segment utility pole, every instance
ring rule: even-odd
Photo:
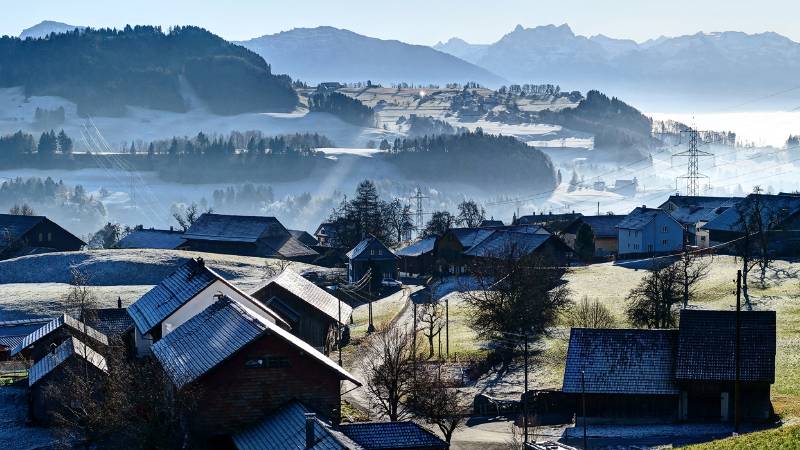
[[[524,443],[528,443],[528,426],[529,428],[528,417],[528,336],[527,331],[524,335],[524,392],[522,397],[523,401],[523,411],[524,419],[523,417],[524,431]]]
[[[688,157],[688,162],[687,173],[676,178],[676,184],[679,179],[686,179],[686,196],[695,196],[699,195],[700,181],[702,179],[711,180],[708,176],[699,172],[699,158],[702,156],[714,156],[711,153],[699,150],[698,145],[698,137],[699,131],[693,127],[681,132],[689,134],[689,148],[685,151],[674,154],[673,156]]]
[[[450,355],[449,352],[449,298],[445,296],[445,305],[446,321],[445,325],[446,339],[446,356],[448,360]]]
[[[341,320],[341,299],[338,299],[338,312],[337,335],[338,360],[339,367],[342,365],[342,354],[341,345],[342,347],[341,338],[342,331],[341,327],[342,323]]]
[[[423,196],[419,185],[416,189],[415,195],[411,199],[415,200],[416,210],[416,221],[417,235],[419,236],[424,228],[425,225],[424,222],[423,199],[427,199],[427,196]]]
[[[740,382],[741,358],[741,291],[742,271],[738,269],[737,274],[736,316],[735,345],[735,374],[734,397],[734,418],[735,432],[738,434],[740,430]]]

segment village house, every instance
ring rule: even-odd
[[[314,236],[318,242],[319,247],[335,247],[336,231],[336,226],[334,223],[326,222],[320,224],[314,234]]]
[[[79,251],[86,243],[44,216],[27,216],[7,214],[0,214],[0,260],[21,256],[42,253],[68,251]]]
[[[479,224],[478,228],[499,227],[503,227],[504,223],[500,220],[496,220],[492,218],[493,219],[485,219]]]
[[[47,353],[31,366],[28,375],[28,380],[30,400],[30,408],[29,413],[34,421],[39,424],[48,425],[52,423],[54,414],[58,413],[60,409],[65,407],[58,398],[53,398],[54,391],[58,391],[68,388],[62,385],[71,373],[79,373],[83,376],[102,377],[108,372],[107,362],[103,356],[80,340],[74,337],[70,337],[57,346],[53,346]]]
[[[319,244],[316,238],[306,231],[302,230],[295,230],[289,229],[289,233],[297,240],[311,249]]]
[[[630,213],[617,225],[618,235],[618,255],[623,256],[646,255],[672,252],[682,250],[684,227],[668,213],[662,209],[642,207],[636,208]]]
[[[410,275],[414,274],[421,275],[433,273],[435,264],[435,247],[438,236],[429,236],[410,244],[395,252],[400,259],[400,271]]]
[[[205,252],[283,259],[308,262],[317,257],[318,253],[296,239],[275,217],[226,215],[206,213],[201,215],[183,235],[185,242],[180,249]]]
[[[735,206],[744,198],[738,197],[679,196],[674,195],[658,207],[666,211],[684,227],[687,234],[688,244],[700,248],[708,248],[710,242],[708,230],[701,228],[706,224],[730,208]]]
[[[364,422],[356,424],[342,424],[338,426],[321,417],[298,401],[294,401],[285,405],[278,411],[256,425],[233,436],[234,447],[238,450],[270,450],[278,448],[317,450],[444,450],[449,448],[448,444],[429,431],[413,422]]]
[[[475,245],[493,233],[495,231],[490,229],[470,228],[454,228],[449,230],[435,242],[435,269],[437,273],[444,274],[452,274],[457,275],[463,273],[469,262],[469,258],[464,254]]]
[[[522,216],[517,218],[513,221],[513,225],[534,225],[543,227],[551,233],[559,235],[574,222],[582,217],[582,214],[573,212],[571,213],[564,213],[554,214],[551,212],[546,214],[535,214]]]
[[[635,177],[632,179],[616,179],[614,185],[609,190],[625,197],[633,197],[636,195],[636,191],[638,187],[638,181]]]
[[[153,229],[137,228],[124,236],[115,246],[115,248],[124,249],[166,249],[170,250],[177,249],[185,245],[185,241],[182,231],[174,230],[170,226],[170,229]]]
[[[346,255],[348,260],[347,264],[348,282],[355,283],[361,280],[367,273],[371,273],[370,286],[372,292],[378,292],[381,288],[381,281],[389,279],[398,279],[398,263],[399,258],[377,238],[371,236],[361,241],[352,249]]]
[[[316,285],[291,269],[287,269],[278,275],[268,280],[251,294],[253,298],[257,299],[279,314],[289,323],[291,332],[320,351],[326,354],[332,350],[337,344],[337,332],[340,326],[345,327],[350,321],[352,310],[350,306]]]
[[[481,259],[496,259],[500,260],[510,257],[518,259],[534,256],[540,256],[545,258],[552,264],[561,265],[566,264],[571,257],[573,252],[562,240],[552,234],[534,233],[528,233],[501,229],[496,231],[466,251],[464,255],[472,260]]]
[[[574,249],[578,231],[583,224],[587,225],[591,228],[594,238],[595,256],[600,257],[612,256],[617,254],[619,246],[619,238],[617,228],[619,224],[626,216],[620,215],[599,215],[595,216],[583,216],[565,228],[561,236],[562,240],[570,247]]]
[[[727,209],[701,227],[701,230],[708,232],[710,242],[713,246],[743,237],[744,224],[741,216],[750,217],[756,208],[760,210],[761,221],[768,231],[769,243],[769,249],[774,256],[796,256],[800,251],[800,194],[781,194],[777,195],[757,194],[750,194],[735,206]],[[754,223],[752,219],[748,217],[747,222]]]
[[[9,356],[13,357],[19,354],[35,362],[38,361],[51,352],[52,348],[72,338],[76,337],[90,345],[102,353],[109,344],[108,339],[104,334],[68,315],[64,314],[51,320],[26,336],[10,351]]]
[[[178,390],[186,390],[190,385],[197,394],[197,407],[188,418],[187,426],[198,441],[212,444],[229,441],[232,435],[254,425],[289,402],[300,401],[336,424],[340,418],[341,381],[346,380],[360,387],[360,383],[355,377],[298,337],[243,304],[223,296],[155,343],[151,351]]]
[[[260,314],[264,319],[289,329],[289,324],[271,309],[242,291],[206,265],[202,258],[197,258],[188,261],[126,309],[134,324],[134,343],[136,352],[140,357],[148,354],[152,345],[216,301],[220,295],[225,295],[234,299]]]
[[[7,361],[10,357],[11,350],[21,343],[25,337],[42,327],[53,319],[47,318],[40,318],[38,319],[29,319],[5,321],[0,322],[0,361]]]
[[[587,420],[595,422],[676,422],[732,421],[734,416],[734,391],[736,351],[736,311],[681,310],[679,330],[599,329],[575,328],[571,330],[562,392],[573,395],[576,413],[583,416],[580,406],[585,395]],[[741,419],[752,422],[765,421],[773,418],[769,389],[775,378],[776,320],[775,311],[745,311],[740,313]]]
[[[118,298],[118,304],[116,308],[100,308],[90,309],[86,311],[85,323],[102,333],[110,339],[123,339],[133,327],[133,320],[126,310],[128,309],[122,307],[122,303],[120,298]]]

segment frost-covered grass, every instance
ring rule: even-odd
[[[383,324],[387,324],[397,317],[406,305],[408,300],[405,292],[401,290],[388,296],[372,302],[373,323],[376,328]],[[354,308],[353,313],[353,323],[351,326],[351,338],[356,339],[362,338],[366,335],[369,323],[369,304],[365,303]]]
[[[765,431],[751,433],[725,439],[684,447],[688,450],[737,450],[764,449],[787,450],[794,450],[800,448],[800,425],[793,425]]]

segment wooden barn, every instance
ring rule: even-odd
[[[453,274],[457,275],[464,272],[470,260],[465,254],[469,250],[478,243],[492,234],[495,230],[487,228],[486,229],[478,228],[454,228],[449,230],[436,241],[434,253],[435,255],[435,269],[437,273],[444,274]]]
[[[371,271],[370,288],[372,292],[379,292],[381,289],[381,282],[385,279],[394,279],[398,278],[398,265],[399,259],[392,250],[387,247],[375,237],[368,237],[360,242],[352,249],[347,254],[348,263],[347,264],[348,279],[350,283],[355,283],[362,279],[367,273]]]
[[[10,352],[10,357],[20,354],[33,361],[37,362],[52,351],[52,348],[74,337],[78,338],[103,353],[108,345],[108,339],[104,334],[68,315],[64,314],[51,320],[26,336]]]
[[[137,228],[124,236],[114,247],[121,249],[177,249],[185,245],[185,240],[181,231],[171,229],[153,229]]]
[[[268,280],[250,295],[263,303],[279,314],[289,323],[291,332],[320,351],[326,354],[336,346],[337,324],[344,328],[349,323],[352,312],[351,307],[326,291],[292,270],[287,268],[280,274]]]
[[[495,260],[510,257],[518,259],[534,256],[541,256],[547,259],[551,264],[564,265],[571,259],[573,252],[561,239],[551,234],[522,232],[510,230],[499,229],[472,247],[463,254],[471,260],[483,259],[488,260]]]
[[[552,212],[547,214],[535,214],[522,216],[517,218],[513,221],[513,225],[534,225],[541,226],[548,230],[551,233],[558,235],[574,222],[580,218],[582,214],[573,212],[571,213],[567,213],[553,214]]]
[[[221,298],[153,344],[152,352],[178,390],[192,386],[198,392],[197,407],[188,419],[187,425],[193,436],[197,436],[199,442],[193,444],[193,448],[201,448],[207,443],[229,440],[232,435],[256,424],[291,401],[299,401],[336,423],[340,420],[341,381],[346,380],[360,386],[357,379],[307,343],[243,305],[227,297]]]
[[[627,216],[621,215],[599,215],[597,216],[583,216],[579,219],[571,223],[568,227],[563,230],[561,237],[564,242],[569,246],[574,249],[578,231],[583,224],[589,225],[593,233],[595,249],[595,256],[600,257],[612,256],[618,253],[619,240],[617,226]]]
[[[182,249],[205,252],[274,258],[309,262],[318,256],[318,253],[307,246],[294,237],[275,217],[227,215],[204,213],[197,220],[183,235],[186,242],[181,247]]]
[[[23,341],[25,337],[36,331],[49,323],[53,319],[47,318],[31,319],[4,321],[0,322],[0,361],[7,361],[10,357],[10,352]],[[23,356],[30,356],[27,351]]]
[[[0,260],[33,254],[66,251],[77,251],[87,244],[45,216],[26,216],[6,214],[0,214]]]
[[[410,275],[427,275],[434,273],[435,261],[435,248],[437,236],[430,236],[419,240],[395,252],[400,259],[400,271]]]

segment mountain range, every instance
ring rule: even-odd
[[[311,83],[330,81],[348,82],[369,80],[378,83],[404,82],[418,84],[441,84],[473,81],[490,86],[497,86],[507,81],[490,71],[452,55],[426,46],[409,44],[395,40],[385,40],[364,36],[347,30],[324,26],[313,28],[298,28],[237,43],[257,53],[270,63],[276,71],[289,74],[294,78]]]

